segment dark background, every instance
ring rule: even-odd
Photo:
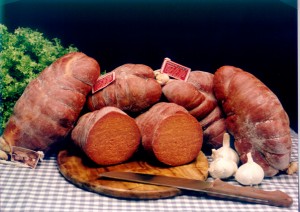
[[[22,0],[12,1],[2,1],[2,22],[12,31],[18,27],[30,27],[44,33],[49,38],[59,37],[65,46],[73,44],[81,51],[94,58],[100,63],[102,71],[109,71],[125,63],[140,63],[148,65],[154,69],[160,68],[164,58],[168,57],[177,62],[196,70],[207,71],[213,73],[222,65],[233,65],[241,68],[253,74],[267,85],[279,98],[290,118],[292,128],[297,131],[298,121],[297,100],[298,96],[297,77],[297,17],[296,0],[206,0],[146,0],[142,1],[134,0],[94,0],[59,0]]]

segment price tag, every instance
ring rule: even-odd
[[[11,161],[19,163],[23,165],[34,169],[39,161],[40,160],[42,160],[43,154],[40,153],[32,150],[20,147],[14,146],[12,146]]]
[[[165,73],[169,75],[169,76],[174,78],[180,80],[186,81],[188,78],[189,74],[191,71],[191,69],[182,65],[179,64],[172,61],[168,58],[165,58],[161,68],[161,73]]]
[[[93,86],[92,88],[92,92],[93,94],[98,91],[106,87],[114,81],[115,81],[115,72],[110,72],[104,75],[99,77],[96,82]]]

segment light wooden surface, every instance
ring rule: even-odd
[[[85,190],[101,194],[120,198],[141,199],[155,199],[171,197],[182,194],[179,189],[167,187],[150,185],[121,181],[104,179],[100,179],[99,174],[108,171],[130,171],[143,173],[182,177],[191,179],[206,180],[208,176],[208,161],[205,155],[201,152],[195,161],[190,164],[174,167],[165,166],[157,162],[151,161],[142,154],[138,154],[131,160],[125,163],[117,165],[104,167],[95,164],[86,157],[83,152],[75,147],[69,147],[59,152],[57,160],[59,171],[69,182]]]

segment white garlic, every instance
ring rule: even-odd
[[[217,159],[212,161],[208,170],[210,174],[213,178],[218,178],[223,179],[228,178],[234,175],[237,170],[237,165],[234,161],[224,158],[217,158]]]
[[[165,85],[170,79],[169,75],[165,73],[161,73],[160,70],[155,70],[154,73],[156,81],[161,85]]]
[[[154,73],[155,77],[160,74],[161,74],[161,73],[160,69],[158,69],[154,71]]]
[[[0,150],[1,150],[9,154],[11,151],[11,147],[7,141],[5,141],[5,140],[1,135],[0,137]]]
[[[241,184],[246,185],[253,185],[260,184],[262,181],[264,177],[264,172],[261,166],[255,162],[254,162],[250,151],[247,155],[247,163],[244,164],[239,167],[235,175],[235,179]]]
[[[290,163],[288,169],[286,171],[288,175],[291,175],[298,172],[298,163],[294,161]]]
[[[220,148],[216,150],[214,148],[212,151],[212,156],[213,160],[220,157],[228,159],[234,161],[237,165],[239,162],[239,157],[236,151],[231,148],[230,145],[230,137],[228,133],[224,133],[223,138],[223,146]]]
[[[5,152],[1,150],[0,151],[0,160],[8,160],[8,154]]]

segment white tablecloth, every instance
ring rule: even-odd
[[[16,211],[20,212],[33,211],[42,212],[46,211],[53,212],[63,212],[67,211],[76,212],[96,212],[133,211],[156,212],[165,211],[175,212],[190,211],[188,212],[199,211],[203,212],[224,211],[234,211],[241,212],[246,211],[267,212],[298,211],[298,193],[299,189],[298,182],[298,174],[288,175],[280,175],[269,179],[265,179],[258,188],[266,190],[280,190],[285,192],[293,198],[293,205],[289,208],[281,208],[267,205],[253,204],[227,200],[210,198],[206,196],[196,195],[195,193],[178,196],[172,198],[155,200],[130,200],[113,198],[86,191],[79,188],[70,183],[60,174],[56,161],[56,155],[52,155],[41,163],[34,169],[14,167],[7,165],[0,165],[0,212],[12,212]],[[298,135],[292,131],[293,142],[292,153],[292,161],[298,161]],[[237,184],[233,179],[228,183]]]

